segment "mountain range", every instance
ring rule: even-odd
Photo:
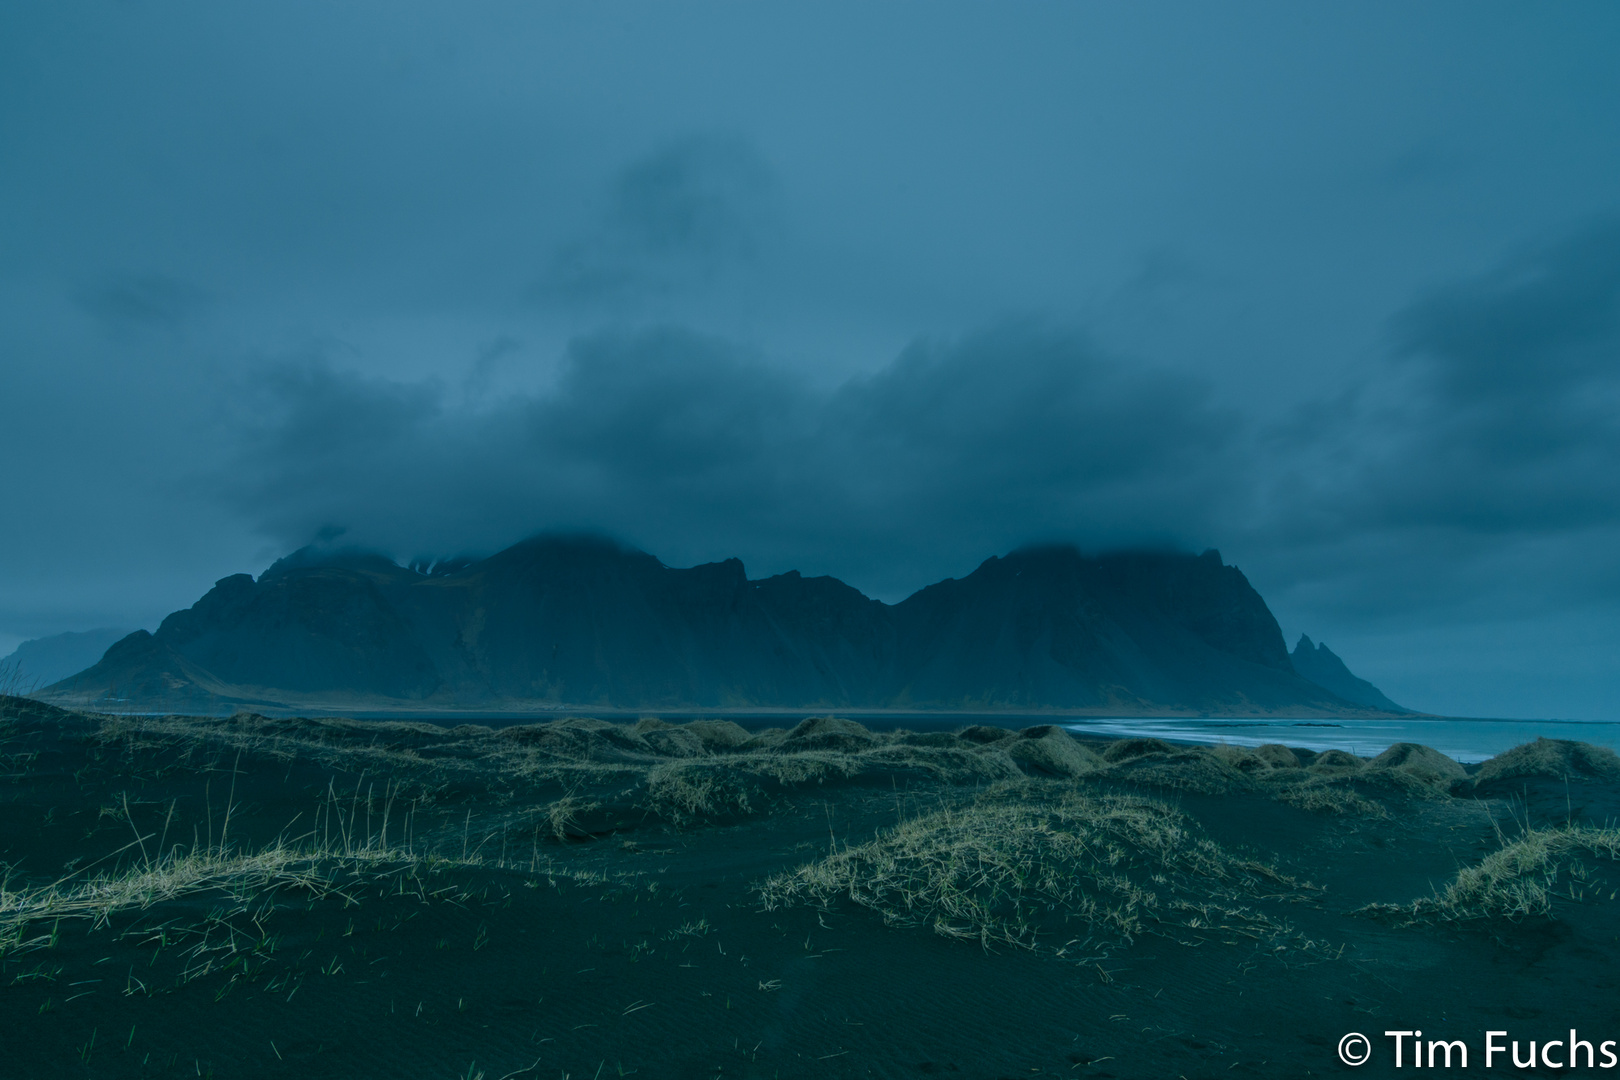
[[[110,646],[130,633],[127,629],[101,628],[87,631],[68,632],[24,641],[11,653],[0,659],[0,680],[11,683],[22,689],[47,686],[84,669],[97,661]]]
[[[737,709],[1057,710],[1084,714],[1339,715],[1391,709],[1393,702],[1345,693],[1371,684],[1323,683],[1290,656],[1275,618],[1241,572],[1211,550],[1197,556],[1154,551],[1088,555],[1071,546],[1032,547],[988,559],[965,578],[940,581],[893,605],[871,599],[839,580],[791,572],[751,581],[736,558],[679,570],[643,552],[597,538],[545,535],[485,558],[406,567],[369,552],[304,549],[277,562],[256,580],[246,573],[224,578],[191,607],[117,641],[95,665],[40,692],[45,699],[85,707],[217,712],[237,707],[338,710]]]

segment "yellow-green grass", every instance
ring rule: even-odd
[[[1257,938],[1283,932],[1282,925],[1249,905],[1262,896],[1300,895],[1309,888],[1267,863],[1231,854],[1204,835],[1191,819],[1166,803],[1134,795],[1089,795],[1071,789],[1055,799],[1029,785],[1006,785],[963,806],[941,808],[904,821],[866,843],[833,851],[819,860],[769,878],[758,889],[766,910],[808,903],[825,907],[843,899],[877,912],[892,926],[926,926],[943,935],[997,945],[1070,953],[1127,943],[1142,933],[1219,929]]]
[[[1375,904],[1363,909],[1363,913],[1392,919],[1399,923],[1480,923],[1500,920],[1515,921],[1552,916],[1556,899],[1577,902],[1615,899],[1616,884],[1612,866],[1604,869],[1600,864],[1620,859],[1620,828],[1565,825],[1558,828],[1528,830],[1515,840],[1509,841],[1474,866],[1462,868],[1443,890],[1405,905]]]

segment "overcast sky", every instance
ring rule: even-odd
[[[1217,548],[1263,592],[1290,640],[1309,632],[1404,705],[1461,715],[1615,718],[1620,693],[1620,7],[1597,4],[508,4],[254,4],[6,4],[0,15],[0,446],[7,498],[0,530],[0,654],[26,637],[101,626],[151,627],[230,572],[253,572],[323,534],[406,557],[489,552],[545,528],[604,530],[679,566],[739,555],[751,573],[831,573],[887,601],[1028,541]]]

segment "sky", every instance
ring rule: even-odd
[[[376,548],[400,559],[488,553],[541,530],[603,531],[679,567],[739,555],[751,573],[832,574],[888,602],[1030,541],[1221,551],[1265,596],[1289,641],[1306,632],[1406,706],[1454,715],[1614,719],[1620,711],[1620,71],[1620,9],[1611,4],[993,4],[169,3],[7,5],[0,12],[0,577],[0,654],[27,637],[102,626],[151,627],[229,573],[254,572],[312,540]]]

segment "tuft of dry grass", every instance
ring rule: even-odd
[[[1293,750],[1281,744],[1272,743],[1259,746],[1252,752],[1259,758],[1275,769],[1298,769],[1302,767],[1302,762]]]
[[[1108,766],[1100,757],[1056,726],[1043,725],[1025,729],[1015,738],[996,743],[990,753],[1003,752],[1022,767],[1037,774],[1064,777],[1079,777],[1104,770]]]
[[[168,901],[196,895],[217,896],[241,912],[270,903],[281,893],[295,890],[316,899],[335,894],[348,903],[357,902],[355,890],[369,882],[421,876],[459,868],[525,868],[548,879],[588,880],[591,870],[563,868],[534,852],[527,858],[506,858],[504,837],[497,857],[494,831],[480,837],[462,829],[424,841],[415,831],[415,811],[396,812],[398,789],[390,782],[374,804],[370,788],[362,797],[359,783],[347,801],[330,787],[316,808],[314,829],[288,841],[284,836],[254,850],[230,839],[231,818],[240,808],[228,799],[217,840],[210,831],[206,844],[165,846],[174,824],[172,805],[160,828],[146,833],[136,826],[127,797],[107,811],[129,823],[134,839],[101,859],[48,883],[14,886],[10,876],[0,882],[0,953],[29,946],[23,935],[31,923],[89,919],[92,930],[105,926],[116,913],[147,910]],[[595,807],[570,795],[548,805],[539,817],[561,833],[578,815]]]
[[[1530,917],[1551,917],[1555,898],[1579,902],[1590,893],[1595,900],[1606,890],[1612,900],[1614,892],[1601,886],[1588,859],[1620,861],[1620,828],[1567,826],[1553,829],[1531,829],[1483,859],[1478,865],[1461,869],[1444,891],[1405,905],[1377,904],[1361,909],[1361,913],[1393,919],[1403,925],[1438,922],[1464,924],[1498,920],[1518,921]]]
[[[64,880],[44,886],[14,890],[0,886],[0,936],[12,932],[32,921],[87,918],[100,927],[116,912],[129,909],[143,910],[161,902],[191,894],[216,891],[241,899],[290,886],[320,895],[336,888],[331,865],[336,862],[385,861],[388,853],[379,851],[347,856],[324,855],[283,845],[275,845],[253,854],[210,850],[172,854],[119,871],[106,871],[79,881]]]
[[[1014,741],[1008,741],[995,748],[978,747],[954,741],[954,736],[946,735],[953,743],[901,741],[865,752],[854,762],[862,767],[902,771],[923,775],[936,782],[949,785],[987,784],[1024,779],[1018,760],[1005,751]]]
[[[1393,805],[1413,799],[1442,800],[1474,788],[1460,766],[1429,748],[1401,743],[1370,763],[1343,751],[1297,752],[1281,745],[1189,747],[1147,738],[1124,738],[1094,748],[1055,725],[1016,731],[979,725],[953,732],[872,731],[847,719],[823,715],[786,728],[749,731],[724,719],[671,723],[649,716],[630,725],[577,716],[498,729],[470,725],[448,728],[426,723],[272,718],[244,712],[227,720],[200,717],[122,717],[67,713],[41,704],[3,699],[0,715],[12,717],[0,743],[0,773],[28,767],[35,734],[87,742],[99,753],[156,770],[207,771],[239,754],[257,762],[298,760],[354,775],[386,776],[424,805],[457,792],[484,791],[497,804],[525,804],[538,812],[541,831],[559,840],[606,835],[652,817],[682,827],[767,812],[785,789],[896,775],[953,787],[1029,778],[1055,785],[1117,782],[1141,789],[1201,794],[1257,793],[1315,813],[1385,818]],[[1542,740],[1500,756],[1478,773],[1485,780],[1519,775],[1620,776],[1620,758],[1595,746]]]
[[[1141,737],[1132,737],[1113,741],[1105,747],[1102,755],[1109,763],[1118,763],[1149,755],[1173,753],[1174,749],[1171,745],[1157,738]]]
[[[1208,747],[1208,753],[1236,771],[1245,774],[1264,774],[1270,771],[1273,766],[1255,750],[1246,747],[1223,743]]]
[[[1620,756],[1607,748],[1574,741],[1539,738],[1532,742],[1520,745],[1484,762],[1473,779],[1478,784],[1536,776],[1545,776],[1563,779],[1620,779]]]
[[[1281,932],[1282,926],[1243,903],[1263,895],[1296,894],[1307,888],[1268,864],[1233,856],[1205,836],[1190,819],[1164,802],[1128,795],[1088,796],[1072,790],[1053,800],[1027,785],[1004,785],[964,807],[940,809],[903,822],[872,840],[770,878],[757,888],[766,911],[801,904],[828,905],[841,897],[879,913],[890,926],[928,926],[942,935],[996,945],[1067,952],[1128,943],[1141,933],[1215,929],[1257,937]]]
[[[1318,754],[1307,768],[1312,774],[1335,775],[1358,772],[1365,768],[1366,763],[1354,755],[1342,750],[1331,749]]]
[[[1207,794],[1225,794],[1252,789],[1253,783],[1248,776],[1215,750],[1198,747],[1186,747],[1164,752],[1152,752],[1129,756],[1112,765],[1108,774],[1133,782],[1171,790]]]
[[[1272,790],[1273,798],[1311,813],[1383,818],[1388,816],[1388,810],[1381,804],[1362,795],[1349,784],[1319,778],[1310,780],[1279,785]]]
[[[752,814],[760,797],[757,789],[753,791],[745,776],[727,763],[710,760],[669,762],[652,767],[647,776],[647,790],[652,809],[678,826],[725,817]]]
[[[548,804],[542,810],[542,818],[548,831],[559,842],[583,838],[591,834],[580,818],[600,808],[600,803],[582,798],[572,791]]]

